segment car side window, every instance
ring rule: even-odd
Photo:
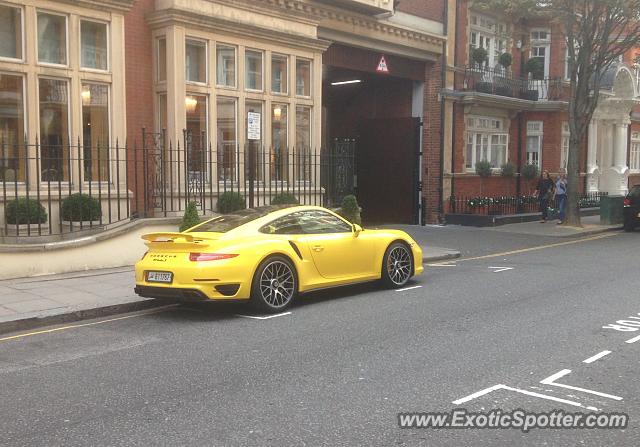
[[[300,211],[277,219],[261,228],[260,230],[262,233],[273,234],[304,234],[304,231],[301,225],[300,218]]]
[[[305,211],[300,213],[300,224],[305,234],[319,234],[342,233],[352,233],[352,227],[342,220],[326,212],[320,211]]]

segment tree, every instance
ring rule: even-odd
[[[580,160],[580,149],[585,141],[590,122],[598,104],[603,79],[608,70],[618,61],[619,57],[637,45],[640,40],[640,0],[476,0],[472,3],[480,9],[502,10],[514,20],[525,20],[532,17],[546,17],[558,23],[564,35],[568,50],[570,89],[570,94],[568,107],[570,135],[567,172],[568,176],[568,204],[566,224],[580,226],[579,202]]]

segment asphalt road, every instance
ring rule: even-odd
[[[640,329],[615,323],[640,314],[639,234],[612,233],[583,240],[535,238],[451,228],[426,228],[421,236],[435,245],[463,249],[466,258],[445,266],[431,266],[409,286],[422,286],[403,291],[381,290],[371,284],[321,292],[303,297],[286,316],[255,320],[245,307],[179,307],[88,322],[50,332],[0,340],[0,444],[20,446],[59,445],[171,445],[254,446],[540,445],[640,446],[640,383],[638,379],[640,343],[624,343],[640,333]],[[398,429],[398,412],[442,412],[461,407],[476,411],[498,408],[541,412],[556,409],[589,413],[626,412],[631,419],[626,430],[490,430]],[[527,251],[505,257],[490,254],[523,248]],[[563,370],[571,370],[550,384],[539,383]],[[497,384],[506,386],[476,397],[469,397]],[[605,351],[612,352],[588,364],[582,361]],[[526,248],[550,244],[555,245],[532,250]],[[602,327],[614,323],[619,329]]]

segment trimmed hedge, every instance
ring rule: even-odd
[[[21,198],[7,203],[5,211],[7,224],[21,225],[26,224],[43,224],[47,222],[47,214],[45,208],[37,200],[31,199]]]
[[[292,194],[286,193],[281,193],[283,194],[278,194],[274,196],[271,200],[271,204],[274,205],[286,205],[290,204],[294,205],[298,205],[300,204],[298,199]]]
[[[189,202],[186,208],[181,225],[179,228],[179,232],[183,232],[192,227],[200,223],[200,219],[198,213],[197,206],[195,202]]]
[[[98,220],[102,217],[100,202],[96,199],[85,194],[76,193],[62,200],[61,207],[61,216],[63,221],[79,222],[82,221],[93,221]]]
[[[225,192],[218,197],[217,208],[219,213],[223,214],[227,214],[231,213],[235,211],[241,210],[246,208],[246,204],[245,199],[240,193],[234,192]]]
[[[341,208],[337,213],[347,220],[351,222],[356,224],[361,225],[361,210],[354,195],[348,195],[343,198]]]

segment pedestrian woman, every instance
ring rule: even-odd
[[[541,175],[538,182],[536,190],[536,194],[539,202],[539,208],[542,215],[540,223],[546,223],[548,216],[548,208],[550,200],[553,195],[554,191],[554,182],[551,178],[548,171],[544,170]]]
[[[555,195],[557,200],[559,212],[559,217],[558,225],[563,224],[565,219],[567,195],[567,180],[565,171],[561,170],[557,179],[555,183]]]

